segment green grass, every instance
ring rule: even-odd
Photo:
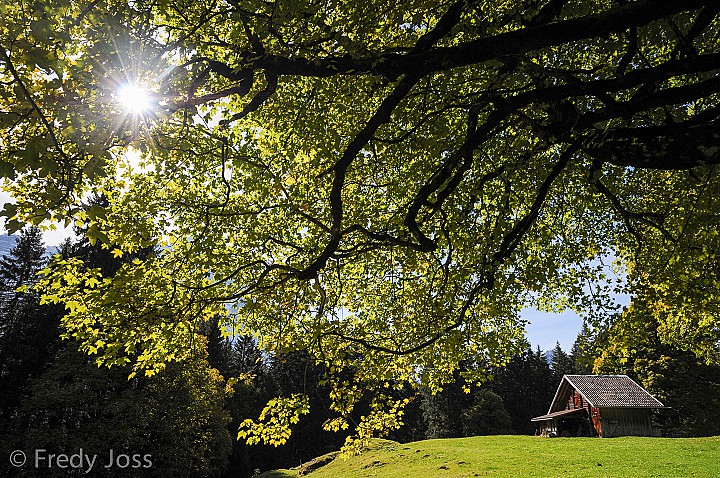
[[[522,436],[495,436],[457,439],[431,440],[403,444],[379,439],[363,454],[345,459],[341,457],[306,476],[310,478],[401,478],[528,477],[597,478],[689,477],[720,478],[720,437],[684,439],[631,437],[606,439],[590,438],[558,438],[552,439]],[[298,477],[296,470],[278,470],[262,474],[261,478],[283,478]]]

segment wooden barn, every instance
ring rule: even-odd
[[[654,409],[663,408],[663,404],[626,375],[565,375],[561,381],[547,415],[532,418],[538,427],[538,434],[545,436],[596,436],[600,437],[635,436],[660,436],[660,430],[652,424],[652,413]]]

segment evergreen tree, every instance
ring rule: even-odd
[[[708,364],[691,353],[666,345],[660,345],[655,348],[641,347],[632,364],[632,368],[622,371],[635,378],[669,408],[659,410],[656,419],[662,430],[663,436],[676,437],[713,436],[720,435],[720,366]]]
[[[467,391],[469,386],[462,378],[459,371],[454,374],[453,382],[446,384],[440,392],[433,394],[426,389],[422,392],[422,402],[421,407],[423,414],[423,420],[425,424],[425,438],[431,439],[440,438],[455,438],[464,436],[463,423],[463,414],[472,404],[473,398]]]
[[[45,264],[43,247],[38,229],[29,229],[21,234],[16,247],[0,263],[0,283],[2,287],[2,335],[0,339],[0,351],[6,359],[0,379],[1,417],[0,456],[8,456],[13,449],[31,450],[43,448],[50,452],[65,453],[82,448],[88,452],[106,456],[109,450],[152,455],[152,469],[105,469],[98,466],[90,476],[199,477],[219,477],[226,466],[231,444],[228,428],[229,416],[224,409],[225,396],[222,378],[207,362],[205,355],[206,341],[199,336],[196,352],[187,363],[171,362],[161,374],[150,379],[139,377],[128,380],[131,369],[123,367],[98,368],[91,357],[78,351],[74,341],[59,341],[59,319],[63,312],[59,307],[39,306],[38,293],[31,288],[36,272]],[[117,259],[97,244],[93,246],[86,238],[77,241],[67,240],[58,248],[62,257],[81,257],[87,266],[100,268],[105,276],[112,276],[126,261],[153,252],[148,249]],[[34,476],[35,470],[18,470],[6,463],[0,464],[0,476]],[[67,476],[66,470],[37,470],[37,476]],[[31,287],[16,292],[18,285]]]
[[[200,333],[205,337],[207,341],[208,361],[212,367],[216,368],[223,376],[231,376],[232,346],[228,338],[223,335],[217,320],[211,320],[206,322],[202,322],[200,328]]]
[[[556,342],[556,346],[552,349],[552,358],[550,364],[552,369],[555,382],[559,383],[563,376],[576,373],[576,368],[572,358],[562,348],[559,342]]]
[[[463,420],[463,432],[464,436],[496,435],[507,434],[511,433],[512,424],[512,420],[505,408],[501,397],[492,391],[485,389],[479,389],[473,395],[473,402],[471,406],[465,410],[462,416]]]
[[[40,229],[36,227],[29,227],[21,231],[20,235],[16,240],[16,245],[10,250],[10,254],[3,257],[0,261],[0,283],[3,293],[13,292],[21,286],[33,285],[36,281],[36,274],[42,268],[46,261],[44,257],[46,252]]]
[[[591,330],[587,323],[584,323],[582,329],[578,334],[570,352],[570,357],[573,363],[576,373],[581,374],[592,374],[594,361],[595,358],[593,350],[593,344],[595,340],[595,335]]]
[[[424,398],[422,393],[415,387],[406,386],[397,392],[399,397],[409,399],[409,403],[405,406],[404,413],[402,418],[403,426],[396,430],[391,431],[388,436],[388,439],[402,443],[414,442],[422,440],[426,438],[426,429],[423,408],[423,404]]]
[[[533,352],[529,347],[524,353],[515,357],[504,367],[496,371],[492,386],[493,391],[502,398],[505,408],[510,415],[512,422],[512,430],[518,434],[531,434],[535,433],[535,427],[531,421],[532,417],[541,415],[546,413],[554,396],[557,386],[551,369],[541,350]]]
[[[242,378],[232,385],[232,393],[226,397],[226,408],[232,417],[228,428],[232,436],[236,436],[240,425],[246,418],[254,419],[258,417],[267,402],[272,396],[274,388],[268,375],[268,365],[263,358],[255,340],[251,336],[239,335],[224,339],[222,345],[214,347],[227,359],[225,378],[236,377]],[[278,460],[278,449],[261,445],[250,446],[241,440],[233,440],[228,469],[233,471],[228,476],[235,478],[252,477],[256,469],[263,470],[276,467],[274,463],[281,463],[280,467],[295,466],[295,462],[284,464]]]
[[[9,254],[0,259],[0,425],[8,420],[20,402],[22,390],[30,378],[38,376],[56,351],[58,341],[58,328],[61,311],[57,306],[40,306],[38,293],[33,289],[37,279],[37,273],[46,263],[45,255],[46,251],[40,230],[34,226],[23,230]]]
[[[10,250],[10,254],[0,259],[0,296],[1,300],[0,319],[0,337],[4,337],[5,347],[7,347],[9,341],[15,340],[20,336],[21,321],[19,316],[29,308],[35,305],[37,295],[32,287],[36,282],[37,272],[41,269],[45,262],[44,258],[45,250],[40,230],[35,227],[21,230],[20,236],[16,240],[16,245]],[[0,376],[4,372],[2,359],[4,347],[0,342]]]
[[[270,363],[267,373],[266,383],[267,390],[273,390],[275,396],[288,396],[302,392],[309,396],[311,413],[302,417],[294,427],[292,435],[282,449],[274,452],[275,457],[282,460],[286,468],[288,464],[297,465],[319,456],[339,449],[351,431],[347,430],[337,433],[328,432],[323,429],[323,424],[337,415],[329,409],[329,387],[324,384],[325,375],[323,369],[314,363],[307,354],[302,352],[275,356]]]
[[[262,373],[264,369],[264,364],[261,353],[257,346],[256,340],[252,336],[246,335],[238,335],[232,339],[232,349],[230,365],[236,373],[249,373],[253,374]]]
[[[217,477],[224,471],[232,442],[227,429],[229,417],[224,408],[224,390],[222,378],[207,363],[202,345],[192,359],[184,363],[172,363],[161,373],[151,378],[137,377],[128,380],[129,367],[96,367],[92,358],[70,346],[65,348],[51,367],[37,379],[32,380],[20,412],[11,425],[16,449],[30,450],[44,449],[51,453],[66,453],[83,449],[85,453],[98,455],[98,463],[89,475],[98,477],[199,478]],[[111,448],[117,454],[148,456],[152,466],[145,468],[104,468]],[[13,475],[11,469],[8,476],[68,476],[67,470],[57,469],[40,470],[28,469],[21,475]]]
[[[474,384],[466,382],[458,373],[454,382],[445,386],[439,393],[431,394],[427,390],[423,392],[420,407],[423,413],[425,438],[454,438],[468,436],[506,434],[512,433],[512,420],[503,403],[503,399],[489,388],[494,385],[492,381],[479,388]]]

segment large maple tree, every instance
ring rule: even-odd
[[[372,410],[356,428],[361,436],[398,424],[399,405],[391,399],[393,388],[407,382],[438,387],[465,360],[482,366],[500,363],[517,351],[522,338],[521,308],[533,305],[550,310],[574,307],[592,320],[612,312],[613,293],[628,292],[660,321],[664,339],[718,361],[718,195],[720,58],[718,0],[403,1],[182,1],[36,1],[0,5],[0,169],[16,201],[4,207],[9,227],[55,220],[74,222],[119,256],[154,245],[158,252],[146,260],[130,262],[111,278],[69,259],[46,270],[46,300],[67,304],[66,329],[106,363],[129,362],[150,373],[165,361],[183,356],[201,320],[221,320],[256,336],[267,353],[304,350],[327,367],[337,418],[326,426],[338,429],[363,394],[372,395]],[[280,442],[307,402],[298,395],[271,402],[263,425],[246,423],[248,438]],[[608,280],[607,259],[615,257],[618,279]],[[97,193],[107,200],[87,208],[82,200]],[[136,97],[132,107],[122,103],[130,90]]]

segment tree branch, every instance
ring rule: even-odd
[[[505,235],[501,244],[493,256],[493,262],[497,264],[501,264],[512,255],[522,240],[524,236],[537,219],[552,185],[565,168],[572,157],[580,148],[579,141],[567,147],[538,190],[534,201],[528,213],[516,223],[512,230]]]
[[[247,70],[266,70],[278,75],[325,77],[344,75],[372,74],[395,80],[404,75],[423,76],[435,72],[484,62],[489,60],[525,54],[536,50],[590,38],[603,37],[635,27],[640,27],[664,17],[686,11],[691,11],[714,4],[715,0],[687,0],[680,2],[669,0],[646,0],[614,8],[604,12],[573,19],[531,26],[489,37],[481,38],[454,46],[429,48],[444,31],[446,35],[459,19],[458,15],[465,1],[456,2],[436,26],[436,30],[421,37],[420,45],[406,53],[382,52],[370,56],[355,58],[350,55],[318,58],[291,57],[271,54],[263,55],[248,51],[241,53],[242,65],[236,68],[214,60],[209,60],[210,69],[227,78],[247,81]]]
[[[343,211],[342,190],[344,186],[347,170],[361,150],[372,138],[379,127],[390,120],[391,113],[410,91],[420,78],[411,76],[402,79],[389,96],[385,98],[373,116],[346,148],[341,158],[337,161],[332,169],[334,176],[329,199],[331,210],[331,238],[322,252],[314,261],[298,274],[298,278],[302,280],[316,277],[318,272],[324,267],[327,261],[338,248],[342,237],[342,225]]]

